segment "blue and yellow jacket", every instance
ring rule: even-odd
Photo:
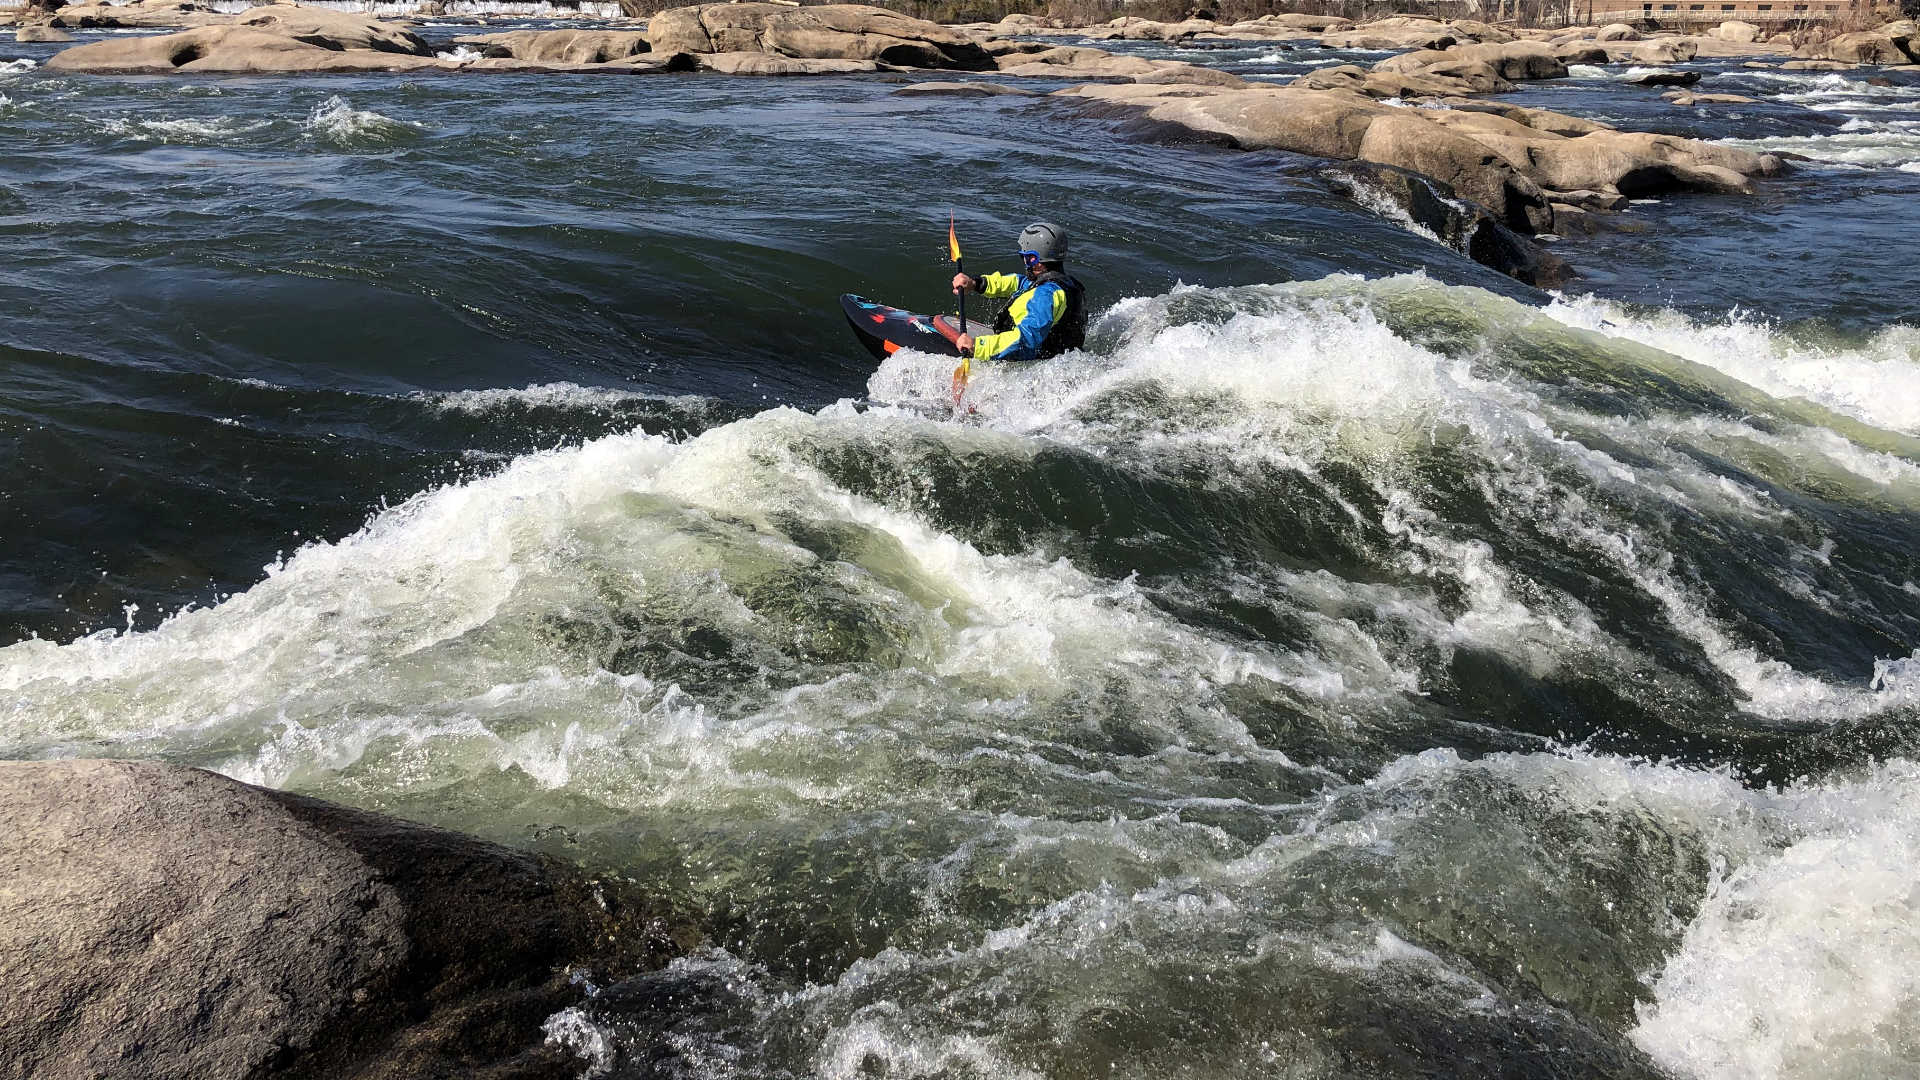
[[[1055,355],[1083,344],[1085,320],[1078,281],[1059,273],[1041,274],[1037,283],[1020,274],[989,273],[978,279],[980,292],[989,297],[1014,297],[995,325],[996,333],[975,337],[972,359],[984,361],[1026,361]]]

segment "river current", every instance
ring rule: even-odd
[[[1753,94],[1759,104],[1681,110],[1597,67],[1516,100],[1808,158],[1753,197],[1672,196],[1554,245],[1581,273],[1561,294],[1536,293],[1357,203],[1306,158],[1146,142],[1051,99],[898,96],[908,78],[537,77],[73,78],[38,71],[51,46],[0,49],[0,754],[154,757],[459,828],[629,877],[707,929],[710,944],[659,974],[603,987],[547,1025],[593,1077],[1890,1077],[1920,1072],[1920,288],[1908,224],[1920,193],[1920,78],[1701,65],[1701,90]],[[906,351],[875,367],[840,321],[839,292],[938,309],[949,210],[973,269],[1007,268],[1013,234],[1036,216],[1067,224],[1096,315],[1085,352],[978,376],[960,421],[941,405],[950,363]],[[1133,47],[1278,79],[1353,53]]]

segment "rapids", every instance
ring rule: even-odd
[[[1142,144],[1043,102],[901,99],[885,79],[71,79],[12,63],[0,77],[0,305],[0,438],[10,478],[0,511],[0,755],[166,758],[552,852],[639,881],[708,928],[710,945],[661,973],[605,987],[546,1026],[593,1077],[1889,1077],[1920,1068],[1920,339],[1916,271],[1875,209],[1920,193],[1906,157],[1838,150],[1750,200],[1699,196],[1633,208],[1625,229],[1558,244],[1585,276],[1563,295],[1535,294],[1362,207],[1300,158]],[[977,266],[1038,212],[1067,222],[1099,313],[1084,353],[980,375],[957,422],[941,402],[949,362],[904,351],[873,369],[830,311],[841,290],[927,307],[940,303],[940,217],[951,202]],[[1869,124],[1886,145],[1911,137],[1916,91],[1708,66],[1705,84],[1773,96],[1703,134],[1785,149]],[[1528,96],[1597,115],[1668,108],[1602,74]],[[1265,48],[1200,54],[1258,75],[1327,61]]]

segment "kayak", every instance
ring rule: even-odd
[[[957,317],[950,314],[930,316],[884,305],[853,294],[843,294],[840,299],[844,313],[856,336],[875,358],[884,359],[900,349],[907,348],[935,355],[954,357],[959,355],[949,339],[956,335]],[[976,336],[991,333],[991,327],[968,319],[968,332]]]

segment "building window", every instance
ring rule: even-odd
[[[1772,4],[1758,4],[1755,10],[1762,11],[1772,11]]]
[[[1689,10],[1696,11],[1704,10],[1704,4],[1689,4]]]

